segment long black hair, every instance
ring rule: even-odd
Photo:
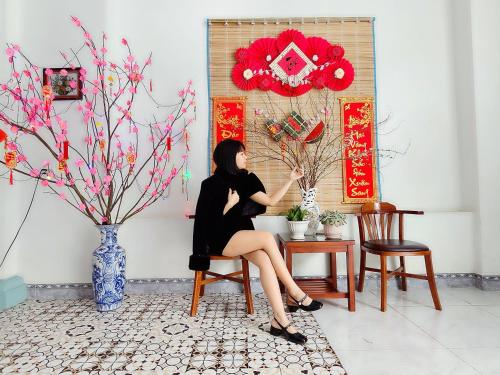
[[[236,155],[238,152],[245,151],[245,147],[243,143],[237,140],[230,139],[226,139],[217,144],[214,150],[213,155],[213,160],[217,166],[217,170],[221,171],[226,172],[232,175],[236,175],[247,172],[246,169],[241,169],[237,167],[236,160]]]

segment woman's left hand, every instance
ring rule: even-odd
[[[304,171],[302,167],[300,167],[300,168],[296,166],[290,173],[290,179],[294,181],[299,179],[303,177],[304,175]]]

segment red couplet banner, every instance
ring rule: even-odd
[[[362,203],[376,200],[377,196],[376,163],[375,158],[376,154],[374,127],[374,105],[373,98],[357,98],[345,97],[339,99],[340,103],[341,126],[343,137],[344,147],[343,170],[343,199],[344,203]]]
[[[245,143],[245,123],[246,97],[212,97],[213,105],[213,133],[215,142],[214,146],[223,140],[228,139],[234,139]]]
[[[226,139],[233,139],[238,140],[244,143],[246,138],[245,133],[246,111],[246,97],[212,97],[212,130],[213,128],[211,139],[211,156],[216,145],[220,142]],[[212,160],[211,165],[211,171],[215,170],[215,165]]]

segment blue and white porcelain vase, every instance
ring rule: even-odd
[[[125,275],[125,269],[126,259],[124,250],[117,242],[117,233],[120,225],[99,225],[97,226],[101,233],[101,245],[93,251],[92,264],[93,268],[92,275],[93,288],[96,305],[98,311],[108,311],[116,309],[122,304],[124,293],[124,288],[126,280]]]

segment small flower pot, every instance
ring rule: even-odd
[[[305,233],[308,228],[309,223],[309,219],[304,221],[288,221],[291,239],[305,239]]]
[[[335,238],[340,239],[342,236],[342,230],[343,226],[336,226],[332,224],[324,224],[324,233],[326,238]]]

